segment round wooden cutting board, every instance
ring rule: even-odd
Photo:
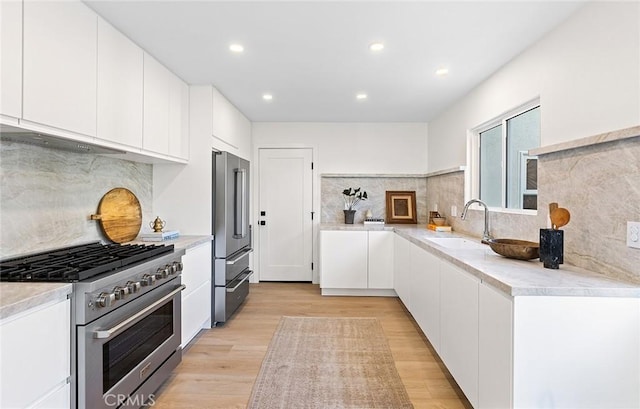
[[[91,215],[91,219],[100,221],[103,232],[110,240],[116,243],[123,243],[131,241],[136,238],[140,230],[142,221],[142,215],[140,203],[134,193],[125,188],[114,188],[105,194],[100,201],[97,214]]]

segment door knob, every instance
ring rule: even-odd
[[[260,221],[259,222],[261,226],[262,226],[266,225],[266,221],[262,220]]]

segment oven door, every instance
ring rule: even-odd
[[[85,326],[79,326],[77,330],[78,347],[77,396],[78,408],[92,408],[140,407],[146,404],[153,403],[155,398],[153,394],[181,360],[181,292],[184,288],[179,277]]]

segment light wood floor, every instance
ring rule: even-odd
[[[318,285],[299,283],[251,283],[250,295],[238,312],[225,325],[209,330],[203,330],[184,352],[183,361],[170,378],[157,393],[154,409],[177,408],[184,409],[245,408],[270,341],[281,316],[292,316],[378,317],[393,354],[398,371],[415,408],[466,409],[472,408],[432,348],[411,317],[397,298],[377,297],[322,297]]]

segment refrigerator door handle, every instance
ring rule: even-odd
[[[249,248],[243,251],[243,252],[232,259],[227,259],[226,264],[229,265],[233,265],[236,263],[240,260],[249,255],[253,250],[252,248]]]
[[[247,171],[243,168],[234,169],[235,175],[235,184],[234,191],[235,189],[234,208],[234,238],[244,238],[247,234],[247,185],[246,181]]]

